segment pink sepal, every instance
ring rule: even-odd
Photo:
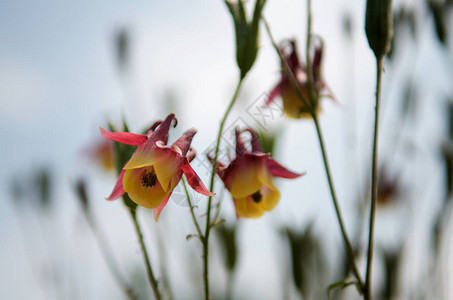
[[[267,106],[272,103],[277,96],[281,95],[282,86],[281,88],[282,83],[281,82],[277,84],[270,93],[268,98],[265,104],[265,106]]]
[[[304,173],[295,173],[291,171],[290,171],[271,158],[268,158],[267,165],[273,177],[289,178],[290,179],[299,177],[305,175],[305,171]]]
[[[210,192],[206,187],[193,169],[190,165],[188,161],[186,159],[186,162],[182,165],[181,169],[185,175],[187,179],[188,184],[197,192],[203,195],[210,196],[212,196],[216,194]]]
[[[172,192],[170,192],[167,196],[161,203],[157,208],[153,209],[154,218],[157,223],[160,214],[168,202],[171,196]]]
[[[179,138],[172,144],[172,147],[178,147],[181,151],[182,152],[181,154],[182,156],[186,156],[187,152],[189,151],[190,145],[194,135],[197,133],[196,129],[189,129]]]
[[[118,198],[122,196],[125,192],[123,188],[123,178],[125,171],[126,170],[122,170],[119,175],[116,183],[112,192],[110,196],[106,198],[105,199],[109,201],[118,199]]]
[[[110,132],[100,127],[99,128],[101,133],[104,138],[115,141],[125,144],[129,145],[138,146],[142,145],[147,139],[146,135],[137,134],[126,132]]]

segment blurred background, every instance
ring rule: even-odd
[[[223,1],[55,1],[0,1],[0,127],[2,168],[0,176],[0,299],[125,299],[106,263],[102,247],[108,248],[123,276],[142,300],[152,296],[133,224],[122,202],[105,202],[117,178],[111,164],[111,145],[102,141],[98,127],[127,122],[131,131],[138,132],[174,111],[180,124],[170,132],[170,142],[192,126],[199,130],[192,144],[199,155],[192,165],[205,183],[210,179],[205,154],[215,141],[218,125],[235,86],[237,73],[233,22]],[[379,199],[376,226],[376,252],[374,264],[374,292],[379,299],[453,299],[452,222],[453,162],[453,53],[451,0],[393,1],[394,35],[391,51],[384,64],[379,177]],[[276,181],[282,196],[278,207],[258,220],[236,219],[233,204],[227,192],[222,199],[221,217],[226,220],[213,237],[210,267],[213,297],[217,299],[326,299],[328,285],[344,280],[346,258],[327,183],[314,125],[310,119],[288,120],[282,115],[280,98],[276,101],[275,115],[264,117],[255,112],[280,78],[280,63],[266,33],[261,29],[260,49],[256,63],[246,80],[238,102],[228,120],[222,147],[227,148],[231,130],[237,125],[254,127],[274,143],[273,156],[290,169],[308,174],[296,180]],[[323,99],[321,121],[334,180],[348,232],[357,251],[360,270],[365,270],[375,84],[375,61],[364,32],[365,1],[318,1],[312,1],[312,31],[324,39],[323,75],[338,101]],[[186,236],[195,232],[185,197],[176,191],[156,224],[151,211],[140,207],[138,212],[153,265],[166,299],[199,299],[202,294],[201,244],[195,239],[186,240]],[[299,44],[299,55],[305,58],[306,1],[268,0],[264,12],[277,41],[295,37]],[[360,298],[354,287],[332,290],[332,298],[353,299]],[[196,197],[196,213],[203,221],[207,200]]]

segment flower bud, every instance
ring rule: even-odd
[[[368,0],[366,8],[366,19],[365,30],[370,47],[378,60],[380,59],[389,51],[392,34],[392,0]]]
[[[252,67],[257,57],[258,47],[259,25],[263,8],[266,0],[256,0],[253,16],[253,19],[249,23],[245,10],[243,0],[238,0],[237,4],[226,0],[225,2],[233,18],[236,36],[236,60],[241,73],[241,78],[245,77]]]

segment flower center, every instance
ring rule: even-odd
[[[142,178],[142,186],[147,188],[152,187],[156,184],[157,178],[155,173],[153,169],[150,171],[149,171],[145,169]]]
[[[252,197],[252,198],[254,202],[258,203],[262,200],[262,196],[260,192],[260,190],[259,190],[250,196]]]

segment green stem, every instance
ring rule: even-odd
[[[117,264],[114,259],[107,241],[101,233],[93,217],[90,212],[84,210],[84,214],[89,225],[97,241],[103,256],[110,271],[120,288],[127,297],[127,298],[132,300],[137,299],[134,293],[132,288],[127,284],[123,277],[122,277]]]
[[[201,240],[203,240],[203,235],[200,228],[199,224],[195,216],[194,211],[194,207],[191,202],[187,187],[184,178],[182,178],[182,181],[185,192],[190,208],[191,215],[195,226],[200,239]]]
[[[319,142],[321,150],[327,178],[336,214],[346,248],[351,268],[358,282],[358,285],[363,293],[363,283],[355,261],[355,256],[354,251],[346,230],[343,219],[342,215],[341,210],[338,203],[335,190],[332,179],[326,151],[324,144],[324,141],[321,128],[318,119],[315,114],[313,118],[315,124]]]
[[[383,65],[383,61],[382,57],[376,59],[377,66],[376,69],[377,73],[376,86],[376,102],[375,113],[374,134],[372,164],[371,200],[370,211],[369,236],[368,242],[367,265],[366,269],[365,290],[365,299],[370,300],[372,299],[371,287],[372,273],[373,246],[374,244],[374,231],[375,217],[377,197],[377,180],[378,158],[377,152],[378,144],[379,122],[380,95],[381,85],[381,78]]]
[[[153,291],[155,299],[157,300],[161,300],[161,296],[159,291],[158,289],[158,285],[153,272],[148,255],[148,254],[145,243],[144,242],[142,231],[137,219],[137,216],[135,211],[131,209],[129,209],[129,211],[133,220],[136,231],[139,238],[139,240],[142,250],[144,258],[148,276],[149,282]]]
[[[220,125],[217,137],[214,159],[212,163],[212,171],[210,181],[210,186],[209,190],[213,191],[214,187],[217,161],[218,160],[218,156],[221,137],[226,120],[232,108],[238,97],[239,91],[241,87],[244,78],[240,76],[236,89],[232,98],[226,110]],[[210,299],[209,288],[208,263],[208,256],[209,252],[208,248],[208,244],[211,226],[211,213],[212,195],[208,199],[206,227],[204,237],[202,240],[203,244],[204,281],[205,295],[205,299]]]
[[[339,223],[349,260],[353,272],[357,280],[361,293],[363,289],[363,283],[355,261],[355,257],[351,242],[346,231],[341,212],[337,199],[333,183],[330,172],[330,170],[321,129],[315,110],[314,106],[312,105],[314,97],[312,89],[311,78],[310,79],[311,72],[307,71],[309,94],[310,99],[306,99],[301,92],[296,79],[294,75],[291,71],[280,51],[271,33],[269,26],[263,18],[267,31],[272,43],[280,58],[283,69],[289,80],[293,88],[296,92],[301,101],[310,106],[310,112],[315,124],[322,154],[327,177],[331,194],[337,217]],[[307,62],[307,70],[311,68],[308,60]],[[306,45],[309,49],[309,40]],[[310,34],[308,34],[307,39],[309,39]],[[310,25],[308,27],[310,30]]]

